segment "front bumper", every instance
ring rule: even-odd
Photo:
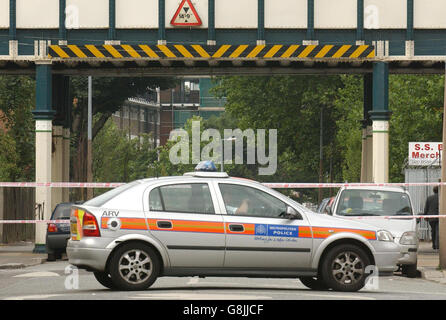
[[[401,249],[401,253],[402,257],[398,260],[398,265],[412,265],[417,264],[418,245],[400,245]]]
[[[113,249],[106,249],[108,242],[104,243],[105,242],[98,239],[89,238],[85,238],[79,241],[69,240],[67,246],[66,250],[69,263],[81,269],[85,269],[91,271],[105,271],[106,267],[107,260],[112,250]]]

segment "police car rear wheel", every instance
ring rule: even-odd
[[[109,268],[112,281],[115,287],[122,290],[143,290],[149,287],[156,280],[159,270],[159,262],[157,256],[151,247],[138,243],[129,243],[117,249],[117,250],[110,260],[110,268]]]
[[[365,285],[366,275],[365,268],[370,264],[370,260],[367,254],[360,248],[354,245],[342,245],[333,248],[326,255],[322,265],[322,276],[325,283],[331,288],[336,291],[352,292],[360,290]]]
[[[106,272],[94,272],[94,276],[97,281],[106,288],[113,289],[115,288],[110,275]]]

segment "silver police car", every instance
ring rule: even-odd
[[[183,176],[143,179],[126,184],[103,194],[81,205],[72,207],[71,218],[71,237],[66,248],[70,264],[93,272],[96,279],[105,287],[122,290],[143,290],[153,284],[159,276],[231,276],[299,278],[303,284],[312,289],[332,289],[338,291],[357,291],[364,287],[370,270],[378,270],[380,275],[393,272],[401,255],[399,246],[395,243],[391,233],[370,225],[314,213],[286,196],[255,181],[230,177],[225,173],[196,171]]]

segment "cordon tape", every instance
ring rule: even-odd
[[[355,217],[341,217],[337,216],[338,218],[343,219],[365,220],[370,219],[401,219],[405,220],[412,219],[433,219],[446,218],[446,215],[409,215],[403,216],[377,216]],[[0,220],[0,224],[27,224],[48,223],[46,224],[53,223],[68,224],[71,222],[68,220]]]
[[[261,183],[267,187],[275,189],[289,189],[312,188],[330,188],[353,187],[368,187],[372,186],[385,187],[405,187],[428,186],[442,186],[446,185],[446,182],[430,182],[426,183]],[[126,184],[124,183],[88,183],[66,182],[50,182],[46,183],[28,182],[0,182],[0,187],[37,187],[60,188],[114,188]],[[349,219],[361,220],[374,219],[436,219],[445,218],[446,215],[414,215],[408,216],[401,215],[397,216],[377,216],[355,217],[343,217]],[[0,220],[0,224],[25,224],[48,223],[63,223],[67,224],[70,222],[66,220]]]
[[[404,187],[427,186],[441,186],[446,185],[446,182],[430,182],[426,183],[261,183],[269,188],[278,189],[283,189],[288,188],[288,189],[311,188],[329,188],[352,187],[368,187],[372,186],[385,187]],[[49,182],[45,183],[35,182],[0,182],[0,187],[38,187],[61,188],[114,188],[126,184],[121,182],[109,183],[94,182],[90,183],[70,182]]]

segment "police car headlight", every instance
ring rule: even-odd
[[[377,232],[378,240],[380,241],[384,241],[393,242],[394,240],[394,239],[391,233],[387,231],[383,230],[381,230]]]
[[[412,231],[408,231],[410,232],[405,232],[402,236],[399,242],[403,245],[416,245],[418,240],[416,232]]]

